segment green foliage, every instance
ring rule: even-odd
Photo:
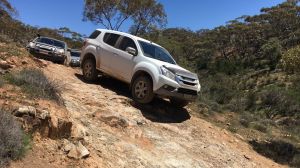
[[[278,38],[271,38],[261,47],[262,55],[262,56],[268,60],[270,60],[269,65],[272,70],[276,68],[276,66],[280,59],[282,54],[282,47]]]
[[[17,12],[13,6],[7,1],[9,0],[0,0],[0,19],[2,15],[5,15],[4,11],[8,13],[6,14],[13,15],[17,14]]]
[[[29,95],[34,98],[44,98],[54,100],[60,103],[61,103],[60,95],[60,91],[61,87],[55,82],[48,79],[41,70],[35,69],[24,69],[19,72],[11,74],[6,75],[6,78],[9,82],[10,83],[21,87],[25,93],[26,92]]]
[[[273,140],[260,142],[253,140],[249,142],[253,147],[253,149],[264,156],[270,158],[276,162],[283,164],[288,164],[292,166],[299,167],[299,154],[300,152],[298,148],[294,145],[288,142],[281,140]]]
[[[252,128],[264,133],[266,133],[268,131],[268,127],[267,126],[263,124],[258,122],[255,122],[249,125],[252,127]]]
[[[30,143],[30,141],[23,132],[19,124],[15,120],[12,115],[2,110],[0,110],[0,160],[0,167],[7,165],[8,161],[18,159],[24,155],[27,150]]]
[[[162,27],[166,22],[166,15],[164,10],[163,5],[155,0],[86,0],[85,3],[83,16],[85,21],[90,21],[96,24],[101,24],[108,29],[118,30],[122,25],[125,21],[131,19],[133,23],[133,25],[130,30],[133,34],[137,34],[142,32],[146,32],[150,28],[154,28],[157,26]]]
[[[0,42],[10,43],[13,42],[17,43],[20,46],[26,46],[28,42],[29,41],[33,40],[37,35],[38,34],[45,36],[51,37],[60,40],[65,41],[68,45],[69,48],[80,48],[82,45],[82,40],[83,36],[78,33],[74,32],[69,32],[65,33],[70,35],[65,37],[61,34],[61,30],[52,29],[46,28],[32,27],[34,26],[27,25],[19,21],[14,19],[10,16],[7,14],[0,17]]]
[[[292,48],[287,51],[283,54],[282,61],[284,69],[288,72],[300,72],[300,44],[299,46]]]
[[[0,88],[4,86],[5,82],[3,78],[2,77],[1,75],[0,78]]]
[[[259,105],[264,109],[266,116],[266,117],[271,119],[275,117],[276,116],[283,116],[281,117],[290,116],[295,116],[299,115],[300,111],[300,107],[298,103],[296,102],[283,91],[279,89],[275,88],[276,89],[271,88],[271,89],[263,91],[260,95],[262,103]]]

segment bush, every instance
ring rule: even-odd
[[[267,118],[271,119],[278,115],[281,116],[293,116],[297,115],[300,111],[300,108],[298,104],[291,98],[285,94],[281,91],[277,89],[272,89],[270,90],[264,91],[261,95],[261,99],[263,108],[266,110],[265,113],[267,117]]]
[[[25,136],[20,126],[14,119],[12,115],[2,110],[0,110],[0,160],[0,167],[5,166],[8,162],[10,160],[14,160],[19,158],[25,154],[26,148],[28,144],[28,140],[26,143],[24,142],[25,138]]]
[[[288,164],[291,166],[299,167],[300,166],[299,161],[299,156],[300,152],[298,148],[294,145],[288,142],[286,142],[282,140],[275,140],[259,142],[254,140],[253,140],[249,142],[253,147],[253,149],[264,156],[265,156],[274,160],[275,162],[283,164]]]
[[[299,46],[292,48],[285,52],[282,57],[282,63],[285,70],[285,71],[290,72],[300,72],[300,44]]]
[[[6,78],[10,83],[21,87],[24,92],[35,98],[44,98],[54,100],[58,102],[60,102],[60,86],[54,81],[49,80],[44,74],[41,70],[35,69],[24,69],[19,72],[12,74],[7,75]]]
[[[269,66],[272,70],[276,68],[276,66],[280,59],[282,54],[281,55],[282,47],[278,38],[270,38],[261,48],[262,56],[268,60],[263,61],[262,65],[269,65]]]
[[[269,130],[268,129],[267,125],[261,124],[263,123],[255,122],[251,124],[251,126],[252,128],[261,132],[265,133]]]
[[[4,79],[0,76],[0,87],[2,87],[5,83]]]

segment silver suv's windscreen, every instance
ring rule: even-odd
[[[80,52],[77,52],[71,51],[71,56],[74,57],[80,57]]]
[[[39,38],[35,41],[42,43],[45,43],[46,44],[55,46],[59,48],[65,48],[65,44],[63,42],[52,39],[47,38],[43,37]]]
[[[176,64],[172,57],[164,48],[154,45],[153,44],[141,41],[138,41],[142,49],[145,56],[148,57],[155,59],[172,64]]]

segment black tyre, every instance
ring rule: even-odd
[[[176,107],[182,108],[188,105],[190,103],[188,101],[184,100],[177,99],[173,98],[170,99],[171,104],[175,106]]]
[[[84,79],[89,82],[94,82],[97,78],[97,73],[95,61],[92,59],[89,58],[87,59],[83,62],[82,68]]]
[[[153,85],[151,79],[148,78],[150,77],[143,76],[139,76],[141,77],[137,77],[133,82],[131,90],[133,98],[133,99],[139,103],[146,104],[146,103],[150,103],[153,99],[154,95],[153,90]]]

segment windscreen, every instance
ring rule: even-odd
[[[176,63],[172,57],[168,52],[168,51],[163,48],[152,44],[147,42],[141,41],[139,41],[139,43],[142,49],[145,56],[148,57],[155,59],[172,64],[176,64]]]

